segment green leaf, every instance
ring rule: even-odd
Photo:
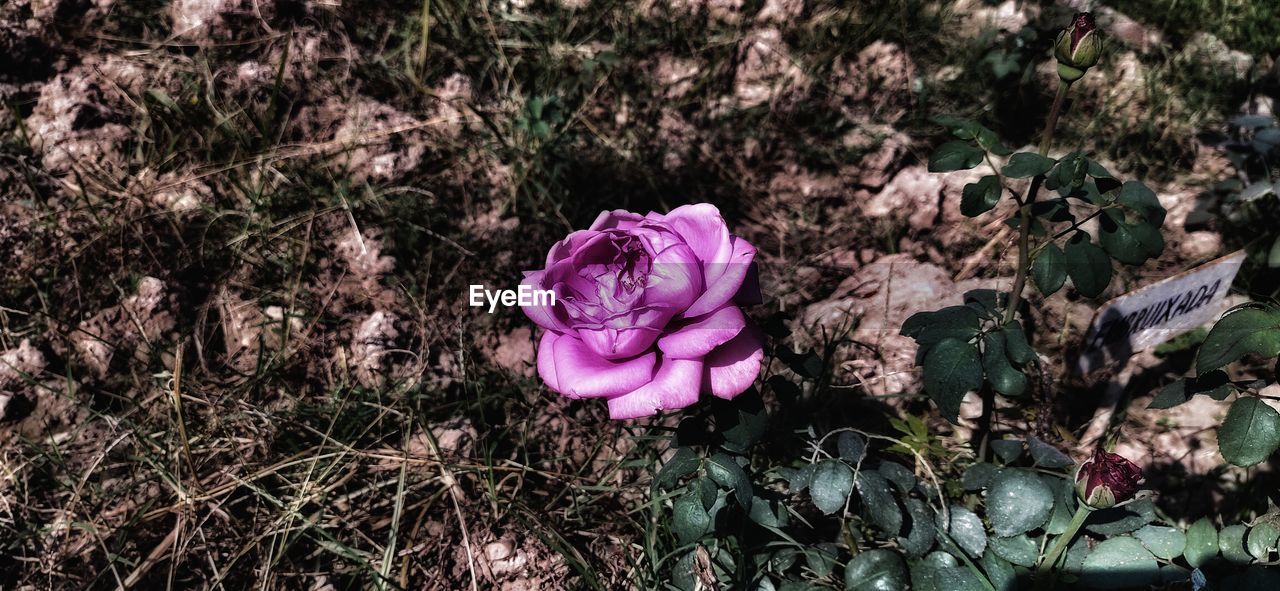
[[[958,566],[939,569],[936,572],[936,585],[939,590],[952,591],[987,591],[987,587],[982,579],[967,567]]]
[[[951,306],[934,311],[921,312],[914,314],[904,322],[901,334],[913,337],[925,352],[943,339],[950,338],[967,341],[976,335],[980,328],[980,320],[977,312],[972,307],[960,305],[961,306]]]
[[[781,508],[776,501],[771,501],[761,497],[755,497],[752,502],[749,512],[749,516],[751,520],[765,527],[781,527],[785,525],[786,510]]]
[[[1178,528],[1163,526],[1147,525],[1133,533],[1152,554],[1161,559],[1171,560],[1183,554],[1186,547],[1187,536]]]
[[[1067,269],[1065,256],[1061,248],[1053,243],[1048,243],[1039,251],[1032,264],[1032,278],[1040,292],[1047,297],[1058,291],[1064,283],[1067,277]]]
[[[1030,152],[1020,152],[1012,155],[1007,163],[1002,169],[1003,174],[1010,178],[1029,178],[1047,173],[1055,165],[1055,160]]]
[[[1280,237],[1279,235],[1273,243],[1268,253],[1266,264],[1270,268],[1280,268]]]
[[[675,500],[674,505],[672,526],[681,544],[688,544],[702,537],[708,530],[711,522],[711,518],[703,507],[701,500],[694,494],[685,494]]]
[[[929,172],[946,172],[971,169],[976,166],[983,160],[984,151],[965,141],[953,140],[943,144],[936,149],[931,156],[928,165]]]
[[[1017,591],[1017,573],[1010,563],[993,553],[988,552],[980,559],[980,564],[988,579],[995,591]]]
[[[1142,499],[1125,505],[1093,512],[1084,527],[1087,531],[1104,536],[1113,536],[1133,532],[1154,521],[1156,517],[1153,503],[1148,499]]]
[[[947,128],[949,132],[957,138],[963,140],[973,140],[977,138],[984,126],[970,119],[948,115],[938,115],[930,117],[930,121],[940,126]]]
[[[891,550],[883,549],[873,549],[858,553],[850,560],[845,569],[844,577],[845,589],[849,591],[905,591],[909,582],[906,565],[901,556]]]
[[[1202,374],[1222,367],[1248,354],[1254,354],[1268,359],[1280,355],[1280,310],[1268,306],[1252,305],[1231,309],[1213,326],[1197,354],[1197,371]]]
[[[996,456],[1007,464],[1016,461],[1022,454],[1024,449],[1024,445],[1022,441],[1013,439],[999,439],[990,441],[990,445]]]
[[[994,554],[1013,564],[1029,568],[1035,566],[1039,558],[1039,548],[1035,541],[1024,534],[1010,537],[994,537],[989,540],[990,548]]]
[[[1280,447],[1280,414],[1258,397],[1244,397],[1236,400],[1232,405],[1219,430],[1219,448],[1225,460],[1235,465],[1245,467],[1257,464],[1266,459]]]
[[[797,493],[807,489],[815,471],[815,466],[812,464],[808,464],[788,475],[784,475],[788,482],[788,487],[791,492]]]
[[[909,493],[915,488],[917,481],[914,474],[911,470],[900,464],[895,462],[883,462],[878,466],[876,471],[894,485],[904,495]]]
[[[856,476],[856,487],[862,501],[863,510],[871,523],[889,535],[896,535],[902,528],[903,514],[894,496],[889,481],[877,472],[862,470]]]
[[[1271,553],[1277,549],[1277,542],[1280,538],[1280,530],[1272,523],[1264,521],[1251,528],[1247,536],[1247,549],[1250,555],[1260,561],[1268,561]]]
[[[814,574],[820,577],[824,577],[828,576],[833,572],[837,562],[837,549],[832,544],[818,544],[818,545],[805,549],[804,553],[807,564]]]
[[[1105,540],[1096,546],[1084,560],[1081,575],[1082,583],[1092,588],[1103,589],[1123,589],[1148,586],[1160,581],[1159,565],[1154,556],[1135,538],[1123,536]]]
[[[1042,467],[1053,469],[1062,469],[1074,465],[1074,461],[1064,453],[1033,435],[1028,437],[1028,444],[1030,452],[1035,464]]]
[[[992,464],[983,462],[972,464],[965,472],[961,482],[963,488],[967,491],[974,491],[987,488],[994,477],[999,471],[999,468]]]
[[[1006,352],[1004,332],[1000,331],[992,331],[983,336],[984,349],[982,353],[982,363],[986,378],[996,392],[1004,396],[1015,397],[1025,393],[1028,381],[1025,374],[1012,366]]]
[[[1185,548],[1183,554],[1188,563],[1194,568],[1199,568],[1217,555],[1219,551],[1218,532],[1209,519],[1205,517],[1195,522],[1187,531]]]
[[[1228,561],[1238,564],[1247,564],[1252,561],[1252,557],[1246,549],[1244,540],[1248,527],[1238,524],[1224,528],[1220,531],[1218,539],[1220,552]]]
[[[743,470],[733,458],[724,452],[718,452],[708,459],[706,466],[707,474],[712,480],[723,488],[732,490],[741,505],[745,508],[750,508],[753,495],[750,481]]]
[[[840,433],[837,437],[837,447],[840,457],[850,464],[855,465],[862,461],[865,456],[866,448],[866,440],[862,435],[852,432],[846,431]]]
[[[1101,295],[1111,281],[1112,273],[1111,261],[1104,250],[1091,242],[1088,235],[1083,232],[1077,232],[1067,243],[1063,252],[1066,272],[1081,295],[1091,298]]]
[[[1026,364],[1038,360],[1036,353],[1030,346],[1023,328],[1020,322],[1015,320],[1003,326],[999,331],[1004,335],[1006,352],[1011,361],[1020,365]]]
[[[1014,536],[1039,527],[1047,521],[1052,511],[1054,502],[1052,491],[1033,473],[1016,469],[1007,469],[1000,472],[993,480],[987,494],[987,513],[994,533],[1000,537]]]
[[[945,418],[952,422],[957,422],[961,403],[966,393],[981,387],[983,382],[983,373],[977,348],[968,342],[953,338],[944,338],[931,348],[924,358],[923,371],[924,388],[937,405]]]
[[[1159,391],[1147,408],[1164,409],[1172,408],[1186,402],[1198,394],[1205,394],[1217,400],[1222,400],[1235,390],[1228,376],[1223,370],[1214,370],[1196,377],[1182,378],[1168,384]]]
[[[843,509],[854,485],[853,471],[840,460],[827,459],[816,462],[809,486],[810,496],[815,506],[825,514],[832,514]]]
[[[1111,174],[1100,164],[1092,160],[1088,160],[1088,175],[1095,178],[1113,178]]]
[[[1002,306],[1007,304],[1008,296],[993,289],[973,289],[966,291],[963,295],[964,306],[971,308],[984,319],[993,320],[1002,317]]]
[[[675,487],[680,479],[696,471],[701,465],[701,459],[690,447],[680,447],[659,471],[654,481],[655,485],[662,490],[669,490]]]
[[[1140,182],[1131,180],[1124,183],[1121,187],[1117,197],[1116,202],[1134,211],[1140,215],[1150,224],[1158,228],[1164,222],[1166,211],[1160,203],[1156,193]]]
[[[1053,535],[1061,535],[1067,530],[1078,506],[1078,503],[1072,479],[1046,474],[1040,474],[1041,479],[1054,493],[1055,503],[1050,519],[1043,527],[1046,533]]]
[[[1111,257],[1122,263],[1130,265],[1141,265],[1151,258],[1159,257],[1164,247],[1164,240],[1157,226],[1146,223],[1131,224],[1125,221],[1124,214],[1114,209],[1107,209],[1099,219],[1099,242]]]
[[[1050,190],[1056,190],[1063,196],[1084,183],[1084,176],[1087,172],[1087,160],[1078,152],[1072,152],[1060,159],[1055,167],[1047,176],[1045,182],[1045,187]]]
[[[950,523],[949,532],[952,539],[956,544],[973,558],[981,557],[987,546],[987,536],[981,519],[975,514],[963,506],[953,505],[950,509]]]
[[[916,558],[923,556],[932,548],[936,537],[936,530],[934,526],[932,511],[922,500],[908,496],[904,501],[906,512],[910,519],[909,529],[906,536],[897,538],[899,544],[909,557]]]
[[[1002,193],[1002,188],[998,177],[991,175],[986,175],[978,181],[966,184],[962,191],[960,209],[961,213],[968,217],[976,217],[994,208],[999,201]]]

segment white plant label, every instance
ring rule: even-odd
[[[1082,374],[1087,374],[1107,364],[1124,360],[1134,353],[1153,347],[1187,331],[1197,328],[1216,320],[1225,309],[1226,295],[1245,257],[1244,251],[1238,251],[1159,282],[1112,299],[1097,310],[1088,332],[1078,360],[1078,368]]]

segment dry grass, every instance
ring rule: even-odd
[[[793,310],[828,296],[860,256],[905,251],[924,258],[954,246],[895,217],[863,221],[856,197],[872,195],[900,168],[915,162],[938,130],[926,122],[931,114],[960,111],[994,120],[985,105],[1012,105],[1043,93],[1034,75],[996,83],[982,58],[1009,33],[955,35],[951,3],[742,2],[595,3],[298,1],[117,2],[103,11],[78,2],[16,2],[0,7],[0,43],[31,69],[0,66],[0,349],[0,394],[12,395],[0,426],[0,588],[425,589],[660,588],[676,543],[653,519],[663,506],[647,489],[664,428],[608,423],[599,405],[552,399],[531,373],[532,337],[519,313],[482,314],[464,305],[467,284],[510,285],[568,230],[586,225],[601,208],[663,209],[688,201],[714,201],[761,250],[777,308]],[[1159,111],[1150,125],[1189,120],[1176,104]],[[211,20],[190,31],[173,29],[179,11]],[[1047,56],[1043,35],[1025,53]],[[997,265],[983,263],[968,272],[991,276]],[[1082,112],[1109,104],[1085,98]]]

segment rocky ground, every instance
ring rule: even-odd
[[[532,325],[517,313],[486,314],[466,305],[466,285],[512,286],[553,242],[605,209],[664,210],[691,201],[713,201],[759,250],[766,305],[758,314],[787,313],[796,348],[832,346],[831,393],[841,396],[880,396],[917,390],[913,342],[896,332],[907,315],[955,301],[965,289],[1009,286],[1014,235],[994,216],[974,221],[959,214],[960,187],[982,173],[930,174],[923,163],[942,132],[928,117],[955,112],[983,119],[1014,144],[1031,144],[1055,75],[1046,48],[1072,3],[899,0],[890,7],[807,0],[648,0],[631,9],[579,0],[458,3],[284,0],[9,0],[0,9],[0,220],[0,587],[26,589],[174,585],[338,589],[378,580],[415,588],[452,588],[466,581],[497,589],[619,588],[641,560],[642,503],[653,452],[625,437],[642,427],[608,422],[600,405],[556,399],[535,380]],[[1062,147],[1095,151],[1113,172],[1147,176],[1169,213],[1164,257],[1115,281],[1112,295],[1227,252],[1239,244],[1203,215],[1205,188],[1236,173],[1205,133],[1239,112],[1268,111],[1275,56],[1234,50],[1210,31],[1171,33],[1111,8],[1099,19],[1113,41],[1099,74],[1086,79],[1063,122]],[[1208,423],[1226,409],[1213,401],[1157,416],[1144,410],[1142,389],[1113,426],[1137,445],[1128,455],[1197,476],[1216,464]],[[1105,386],[1063,374],[1051,378],[1074,398],[1027,420],[1068,447],[1088,422]],[[1062,336],[1041,349],[1060,357],[1087,326],[1094,303],[1068,295],[1035,305],[1039,322]],[[1180,370],[1168,365],[1147,389]]]

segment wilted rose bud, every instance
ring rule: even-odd
[[[1073,82],[1083,76],[1085,71],[1097,63],[1101,54],[1102,44],[1101,33],[1097,30],[1092,15],[1088,12],[1079,12],[1073,17],[1071,25],[1058,34],[1055,45],[1055,55],[1059,65],[1059,75],[1065,82]]]
[[[1099,447],[1092,457],[1080,466],[1075,477],[1076,492],[1081,501],[1096,509],[1104,509],[1132,499],[1144,481],[1141,470],[1137,465],[1120,455],[1106,452]]]

